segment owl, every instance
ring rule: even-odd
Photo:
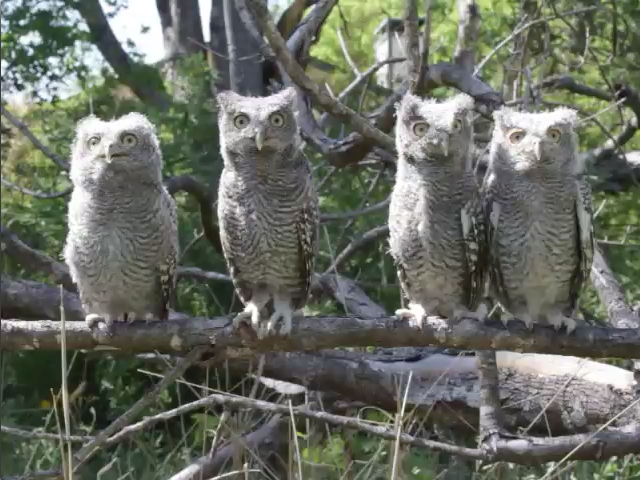
[[[394,260],[403,293],[408,299],[408,308],[396,310],[396,315],[421,328],[427,315],[436,315],[454,320],[464,316],[483,321],[486,316],[486,307],[481,300],[484,290],[484,269],[481,262],[484,233],[479,198],[479,187],[472,166],[473,135],[472,112],[475,101],[463,93],[442,102],[421,99],[408,93],[397,106],[396,147],[398,154],[396,177],[389,208],[389,251]]]
[[[153,124],[141,113],[130,113],[117,119],[105,121],[91,115],[78,123],[72,149],[70,176],[74,188],[68,207],[68,232],[63,255],[73,280],[77,285],[86,316],[85,321],[91,327],[102,321],[109,330],[114,321],[167,319],[175,285],[175,274],[179,247],[177,215],[175,203],[163,186],[162,173],[163,163],[159,144]]]
[[[245,97],[230,91],[222,92],[217,95],[220,144],[224,165],[220,181],[218,199],[218,216],[224,257],[236,291],[245,307],[233,320],[234,327],[250,322],[259,338],[274,334],[276,325],[281,322],[279,333],[284,336],[291,331],[293,315],[299,316],[308,298],[317,247],[317,235],[319,216],[318,198],[314,186],[311,164],[301,150],[301,142],[296,121],[296,92],[294,88],[288,88],[268,97]]]
[[[562,108],[551,111],[535,113],[519,112],[505,108],[494,113],[494,129],[490,149],[489,166],[482,189],[490,256],[490,273],[492,294],[511,315],[521,319],[531,329],[535,322],[552,324],[557,331],[565,324],[569,333],[576,328],[575,316],[578,298],[591,268],[594,246],[591,191],[588,183],[582,176],[583,168],[578,151],[578,140],[575,129],[578,118],[574,110]]]

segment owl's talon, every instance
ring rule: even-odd
[[[233,318],[232,323],[235,329],[236,329],[240,328],[242,324],[251,324],[251,312],[245,311],[239,313]]]
[[[423,308],[418,305],[410,305],[409,309],[403,308],[395,310],[395,316],[399,318],[408,322],[413,327],[417,328],[422,329],[426,318],[426,313]]]
[[[113,318],[107,315],[103,316],[95,313],[90,313],[85,316],[85,323],[90,330],[96,330],[101,333],[110,336],[112,333]]]
[[[561,313],[549,315],[547,317],[548,322],[552,325],[557,333],[565,325],[567,334],[571,333],[575,330],[577,326],[577,322],[572,318],[566,316]]]

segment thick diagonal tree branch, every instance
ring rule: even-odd
[[[325,87],[318,86],[308,77],[289,51],[284,40],[278,31],[263,1],[259,0],[247,0],[247,4],[254,17],[256,22],[263,31],[265,36],[283,68],[287,74],[300,88],[316,102],[334,116],[349,123],[352,127],[366,138],[378,145],[391,150],[395,149],[393,139],[372,126],[369,122],[352,110],[334,99]],[[325,0],[335,2],[336,0]]]
[[[161,77],[153,67],[136,64],[125,51],[116,37],[100,4],[99,0],[85,0],[73,3],[75,7],[84,19],[89,29],[93,42],[106,60],[116,73],[120,81],[129,87],[142,102],[155,106],[161,110],[165,110],[169,107],[170,101],[164,90]]]

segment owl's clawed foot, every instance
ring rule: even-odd
[[[240,328],[243,323],[251,324],[252,328],[257,332],[259,337],[259,332],[261,320],[261,307],[257,304],[250,300],[245,307],[244,311],[237,314],[234,318],[232,322],[235,329]]]
[[[519,317],[530,331],[533,331],[535,323],[534,318],[535,317],[531,315],[522,313]]]
[[[395,310],[395,316],[401,319],[409,322],[412,327],[416,327],[422,329],[427,316],[427,312],[425,310],[421,305],[417,304],[411,303],[408,308],[403,308]]]
[[[485,304],[481,304],[476,311],[472,311],[462,307],[455,308],[452,316],[454,321],[458,322],[466,318],[470,318],[482,323],[484,323],[488,317],[488,309]]]
[[[274,334],[276,324],[282,319],[282,325],[279,330],[279,335],[289,335],[292,329],[292,320],[295,312],[288,307],[286,308],[276,308],[274,312],[268,320],[269,321],[263,323],[258,331],[258,338],[262,339],[270,335]]]
[[[106,315],[101,315],[94,313],[90,313],[85,316],[85,323],[90,330],[97,329],[101,333],[108,335],[111,335],[113,322],[114,321],[113,317]]]
[[[576,329],[577,323],[573,318],[564,315],[558,312],[547,316],[548,322],[553,326],[556,331],[559,331],[564,324],[566,327],[566,333],[570,334]]]

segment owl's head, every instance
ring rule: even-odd
[[[433,99],[422,99],[408,92],[396,108],[397,121],[396,128],[396,145],[398,152],[406,158],[411,158],[413,162],[423,162],[436,166],[443,166],[447,165],[462,168],[467,168],[470,161],[470,152],[473,142],[473,132],[472,115],[474,104],[473,98],[465,94],[459,94],[440,102]]]
[[[72,145],[71,177],[74,182],[93,182],[112,179],[128,181],[162,181],[162,157],[154,125],[142,114],[133,112],[113,120],[104,121],[93,115],[88,116],[77,123],[76,136]]]
[[[282,158],[282,154],[285,150],[297,147],[299,141],[299,137],[296,119],[297,112],[296,103],[297,94],[295,88],[289,87],[273,95],[266,97],[246,97],[231,91],[220,92],[217,96],[218,110],[218,120],[222,150],[234,158],[246,159],[251,158]]]
[[[505,169],[523,172],[538,170],[577,173],[583,169],[579,161],[578,148],[578,139],[575,130],[578,120],[578,116],[575,110],[563,107],[550,111],[543,111],[534,113],[517,111],[507,108],[494,112],[494,127],[490,158],[493,166],[499,169]]]

